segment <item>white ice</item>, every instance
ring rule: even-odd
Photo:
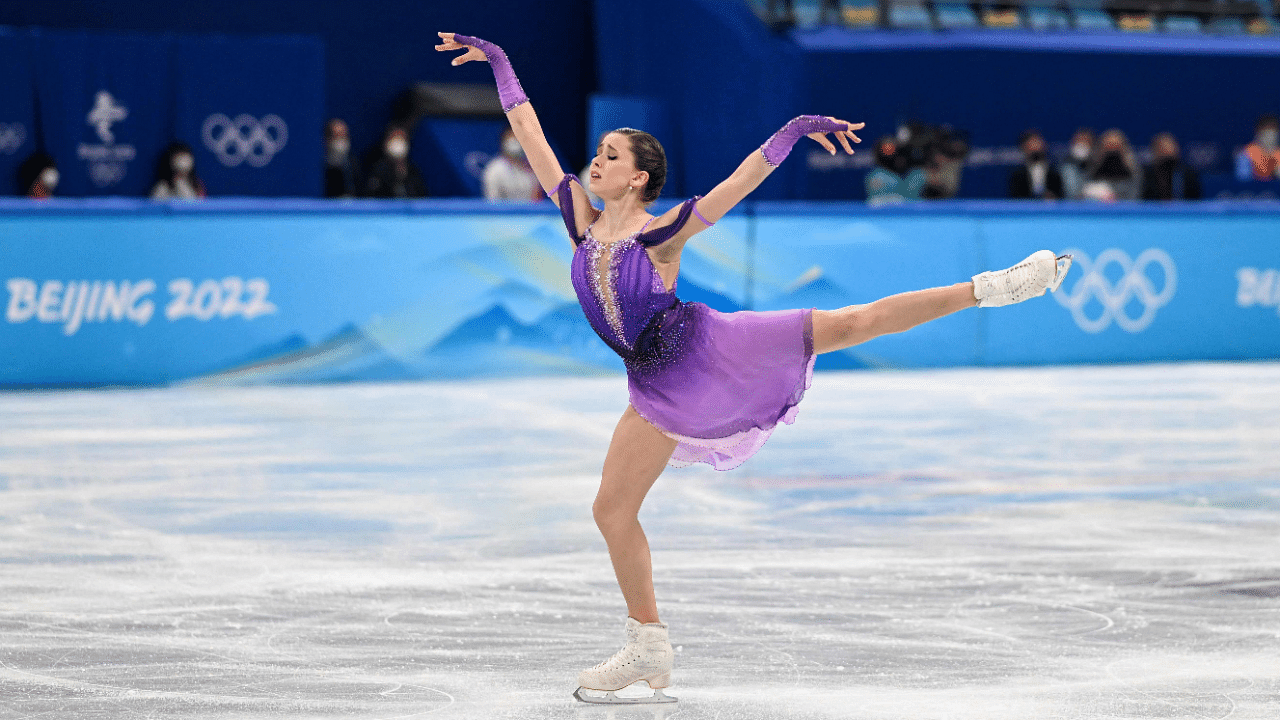
[[[794,426],[783,426],[760,454],[736,471],[671,470],[658,481],[641,516],[653,546],[658,600],[678,647],[673,708],[586,708],[570,699],[576,673],[618,649],[625,611],[589,510],[610,431],[626,402],[623,378],[529,379],[487,382],[12,393],[0,395],[0,719],[633,718],[836,718],[926,720],[1280,717],[1280,363],[818,374]]]

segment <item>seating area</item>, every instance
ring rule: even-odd
[[[962,2],[953,0],[749,0],[757,16],[775,30],[806,29],[835,25],[856,29],[946,30],[961,29],[1025,29],[1035,31],[1070,31],[1267,36],[1279,33],[1280,0],[1003,0],[999,2]]]

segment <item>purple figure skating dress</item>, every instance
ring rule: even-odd
[[[674,224],[638,233],[610,244],[597,241],[588,229],[584,236],[577,236],[570,183],[578,180],[567,174],[555,190],[568,232],[576,244],[571,267],[572,282],[582,308],[594,331],[622,358],[627,369],[630,403],[643,418],[679,443],[669,463],[678,467],[702,461],[724,471],[740,465],[764,444],[779,421],[793,423],[799,401],[811,383],[814,359],[811,310],[720,313],[700,303],[678,301],[674,286],[668,290],[645,250],[671,239],[690,219],[697,197],[684,203]]]

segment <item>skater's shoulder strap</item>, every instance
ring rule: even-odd
[[[570,173],[566,173],[551,194],[555,197],[567,230],[570,237],[576,246],[585,240],[585,236],[577,231],[573,192],[571,183],[577,183],[580,190],[585,193],[578,178]]]
[[[682,203],[675,219],[672,223],[651,229],[639,235],[638,240],[644,247],[652,247],[662,244],[676,235],[689,221],[691,216],[695,215],[708,226],[712,224],[704,219],[696,208],[696,203],[703,196],[696,196]]]

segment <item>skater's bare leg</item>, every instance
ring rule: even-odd
[[[977,305],[971,281],[953,285],[893,295],[865,305],[855,305],[828,311],[815,310],[812,315],[814,350],[818,353],[830,352],[853,346],[886,334],[903,332],[921,324]]]
[[[665,467],[678,443],[661,433],[645,420],[629,405],[615,429],[605,461],[601,484],[593,506],[594,518],[607,543],[614,570],[628,608],[629,615],[641,623],[660,622],[653,588],[650,552],[646,537],[638,521],[638,513],[645,496]]]

